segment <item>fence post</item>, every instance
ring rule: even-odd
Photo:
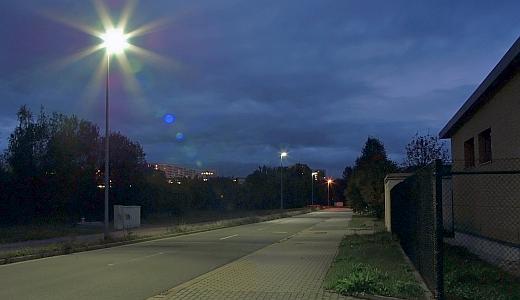
[[[437,159],[435,162],[435,168],[434,172],[435,180],[435,192],[434,205],[435,227],[434,232],[435,236],[434,249],[435,273],[437,289],[436,298],[442,300],[444,299],[444,265],[443,224],[443,212],[442,208],[443,194],[442,188],[443,166],[442,160]]]

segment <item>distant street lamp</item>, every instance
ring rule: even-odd
[[[286,152],[281,152],[280,155],[280,209],[283,209],[283,158],[286,157],[287,157],[288,153]]]
[[[327,181],[327,194],[328,202],[328,206],[330,206],[330,186],[333,182],[333,180],[329,178]]]
[[[313,185],[314,187],[314,181],[318,174],[318,172],[312,172],[311,175],[311,205],[314,205],[314,190]]]
[[[111,28],[101,35],[103,42],[102,46],[106,49],[107,64],[106,75],[106,83],[105,106],[105,152],[105,172],[104,181],[105,191],[104,214],[104,228],[105,240],[108,236],[109,230],[109,206],[108,208],[109,200],[109,190],[110,186],[109,171],[109,84],[110,62],[110,56],[113,54],[121,54],[128,46],[127,38],[122,29],[115,28]]]

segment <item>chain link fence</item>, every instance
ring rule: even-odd
[[[456,161],[449,165],[443,165],[440,161],[418,170],[402,182],[395,186],[391,192],[391,231],[398,237],[403,249],[437,299],[444,299],[444,253],[444,247],[455,246],[474,255],[480,259],[513,275],[520,279],[520,159],[493,161],[493,164],[482,164],[477,167]]]
[[[491,164],[468,167],[462,162],[454,162],[450,174],[452,188],[451,199],[446,201],[453,203],[451,208],[453,220],[452,235],[446,236],[445,242],[451,245],[463,247],[470,252],[476,255],[481,259],[515,275],[520,277],[520,159],[495,161]],[[445,192],[446,199],[450,196],[448,192]],[[444,215],[444,220],[448,219],[448,215]]]
[[[397,236],[404,251],[423,278],[426,284],[438,299],[443,299],[443,247],[442,192],[442,179],[437,177],[437,169],[442,167],[438,164],[433,164],[417,171],[412,175],[394,187],[391,192],[391,226],[393,233]]]

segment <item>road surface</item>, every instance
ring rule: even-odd
[[[298,233],[330,218],[338,217],[338,213],[321,211],[293,217],[175,237],[105,249],[47,258],[0,266],[0,299],[144,299],[153,296],[221,266],[236,260],[246,255]],[[350,216],[343,213],[342,217]]]

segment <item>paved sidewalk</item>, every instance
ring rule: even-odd
[[[257,251],[238,260],[196,278],[150,299],[156,300],[161,299],[354,299],[325,291],[322,284],[329,267],[333,260],[343,236],[347,233],[346,229],[350,214],[346,212],[330,212],[332,218],[326,219],[322,222],[287,239]]]

